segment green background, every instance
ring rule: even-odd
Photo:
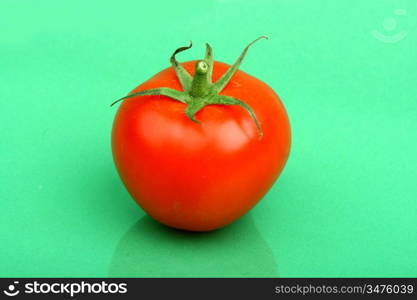
[[[417,276],[417,2],[413,0],[338,0],[273,0],[163,1],[54,1],[0,0],[0,276],[337,276]],[[195,234],[166,229],[148,218],[131,199],[118,177],[112,161],[110,146],[110,132],[116,109],[108,107],[111,102],[168,65],[168,59],[174,48],[194,41],[194,48],[178,57],[182,61],[203,57],[205,41],[212,43],[216,60],[232,63],[249,41],[264,34],[271,38],[252,47],[240,68],[271,85],[282,98],[290,117],[293,134],[292,151],[287,165],[279,180],[265,197],[248,215],[223,230],[205,234]],[[373,30],[394,38],[406,34],[393,44],[374,36]]]

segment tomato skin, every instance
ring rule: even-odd
[[[286,111],[277,94],[266,84],[242,71],[238,70],[230,82],[220,94],[226,95],[242,100],[253,109],[260,123],[264,136],[260,138],[254,121],[244,109],[238,106],[211,105],[205,107],[195,115],[201,124],[194,123],[184,114],[185,104],[161,95],[143,96],[127,99],[120,105],[113,124],[112,135],[112,148],[115,165],[124,184],[131,195],[144,211],[159,222],[175,228],[196,231],[207,231],[219,228],[229,224],[250,210],[268,191],[280,174],[287,160],[290,149],[290,126]],[[153,88],[164,87],[182,90],[173,68],[167,68],[136,88],[132,92]],[[213,71],[213,82],[217,80],[230,66],[215,60]],[[192,75],[195,61],[191,61],[181,64]]]

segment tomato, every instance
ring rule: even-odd
[[[156,93],[161,87],[183,92],[185,86],[190,91],[197,87],[204,91],[218,81],[226,72],[234,67],[211,59],[211,48],[207,45],[206,59],[202,61],[189,61],[179,65],[175,59],[175,54],[192,46],[177,49],[171,60],[174,66],[163,70],[133,90],[129,96],[123,98],[114,120],[112,132],[112,149],[114,161],[120,177],[130,194],[143,210],[156,220],[171,227],[194,231],[207,231],[219,228],[231,223],[244,214],[260,201],[276,180],[283,169],[290,151],[290,126],[286,111],[279,97],[267,84],[236,68],[218,95],[226,96],[242,101],[238,103],[224,102],[217,104],[213,101],[206,105],[197,105],[197,108],[189,109],[193,100],[177,100],[172,97]],[[186,85],[181,76],[187,73],[195,77],[208,75],[213,77],[203,84]],[[208,95],[203,93],[195,99],[207,99]],[[247,47],[241,57],[246,53]]]

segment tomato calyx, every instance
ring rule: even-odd
[[[176,54],[189,49],[193,46],[191,41],[189,46],[181,47],[175,50],[170,59],[171,64],[175,71],[178,79],[184,91],[175,90],[170,88],[164,87],[145,90],[133,93],[119,99],[112,103],[111,106],[126,99],[146,95],[162,95],[183,103],[187,105],[185,111],[185,113],[190,120],[197,123],[202,123],[195,118],[195,114],[207,105],[236,105],[240,106],[246,110],[253,120],[261,138],[263,134],[262,130],[255,114],[251,107],[244,102],[238,99],[232,97],[218,94],[226,87],[238,69],[246,54],[250,46],[259,40],[267,37],[261,36],[250,43],[245,47],[241,54],[235,62],[216,82],[212,83],[213,59],[213,52],[211,46],[206,42],[206,47],[205,58],[196,62],[195,67],[194,77],[189,74],[179,62],[175,58]]]

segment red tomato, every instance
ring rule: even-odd
[[[219,228],[229,224],[250,210],[265,194],[277,179],[287,160],[290,148],[290,125],[285,109],[277,94],[266,84],[242,71],[238,70],[220,94],[237,98],[249,105],[255,113],[263,132],[261,138],[253,120],[245,109],[236,105],[208,105],[197,112],[196,117],[201,123],[192,122],[184,112],[186,105],[168,97],[160,95],[148,95],[129,98],[122,103],[115,118],[112,131],[112,148],[115,165],[124,184],[131,195],[144,211],[161,223],[176,228],[195,231],[207,231]],[[165,87],[181,91],[182,88],[174,69],[170,67],[160,72],[144,83],[135,88],[132,93],[149,89]],[[224,63],[214,61],[213,70],[213,82],[220,78],[230,66]],[[191,61],[181,64],[192,75],[196,61]]]

